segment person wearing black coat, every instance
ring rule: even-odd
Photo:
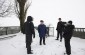
[[[41,20],[40,23],[40,25],[38,25],[38,31],[40,39],[40,45],[42,45],[42,41],[43,39],[43,44],[46,45],[45,41],[46,31],[47,33],[46,29],[46,25],[45,25],[43,20]]]
[[[59,39],[59,35],[60,35],[60,43],[62,41],[62,37],[63,25],[63,21],[62,23],[61,18],[59,18],[59,22],[58,22],[56,30],[57,30],[57,39],[55,40],[58,40]]]
[[[72,26],[72,21],[68,21],[68,24],[65,25],[64,32],[63,36],[65,40],[65,42],[66,54],[69,55],[71,54],[71,49],[70,40],[72,37],[74,28],[75,28],[73,24]]]
[[[32,54],[31,49],[32,38],[32,34],[34,39],[35,37],[34,25],[32,21],[33,21],[33,19],[30,15],[29,17],[28,15],[27,20],[24,24],[25,31],[26,37],[26,42],[27,54]]]

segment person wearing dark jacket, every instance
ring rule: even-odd
[[[62,23],[61,18],[59,18],[59,22],[58,22],[56,30],[57,30],[57,39],[55,40],[58,40],[59,39],[59,35],[60,35],[60,43],[62,41],[62,37],[63,25],[63,21]]]
[[[40,45],[42,45],[42,39],[43,41],[44,46],[46,44],[45,41],[46,29],[46,24],[45,26],[43,19],[42,21],[41,19],[40,24],[38,27],[38,31],[40,39]]]
[[[63,36],[65,40],[65,42],[66,54],[69,55],[71,54],[71,51],[70,40],[72,36],[74,28],[75,28],[73,24],[72,26],[72,21],[68,21],[68,24],[65,25],[64,32]]]
[[[26,42],[27,54],[32,54],[31,49],[32,38],[32,34],[34,39],[35,37],[34,25],[32,21],[33,21],[33,19],[30,15],[29,17],[28,15],[27,20],[24,24],[26,37]]]

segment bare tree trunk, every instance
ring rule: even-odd
[[[24,24],[24,22],[26,18],[27,9],[28,9],[31,3],[30,4],[28,0],[15,0],[15,4],[16,8],[15,6],[15,11],[20,21],[20,27],[22,34],[24,30],[23,26]]]
[[[25,19],[25,18],[24,14],[25,16],[24,11],[24,5],[21,4],[20,7],[20,18],[19,16],[20,24],[21,31],[23,34],[23,29],[24,31],[23,27]]]
[[[23,29],[24,25],[23,27],[24,23],[24,20],[22,18],[20,21],[20,27],[22,34],[24,31],[24,27]]]

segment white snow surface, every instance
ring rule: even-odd
[[[37,34],[35,39],[34,37],[31,47],[32,45],[33,54],[27,54],[27,51],[25,45],[26,45],[25,42],[25,35],[21,33],[14,34],[17,36],[14,37],[1,40],[0,41],[0,55],[64,55],[65,51],[64,40],[64,38],[62,42],[56,40],[55,41],[56,37],[52,37],[52,36],[46,38],[46,45],[41,45],[40,47],[39,42],[39,37]],[[73,37],[71,40],[71,44],[72,54],[70,55],[85,55],[85,39],[82,39]]]

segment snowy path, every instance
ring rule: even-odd
[[[39,38],[37,35],[35,39],[33,39],[32,48],[34,54],[30,54],[33,55],[65,55],[63,53],[65,52],[64,41],[64,40],[61,42],[60,42],[54,39],[57,37],[50,37],[46,38],[46,45],[41,45],[40,47],[39,42]],[[15,35],[17,35],[18,36],[8,39],[4,40],[0,40],[0,55],[27,55],[26,51],[27,51],[25,47],[25,36],[23,34],[19,33]],[[75,38],[73,37],[71,41],[72,53],[72,55],[85,55],[85,39]]]

